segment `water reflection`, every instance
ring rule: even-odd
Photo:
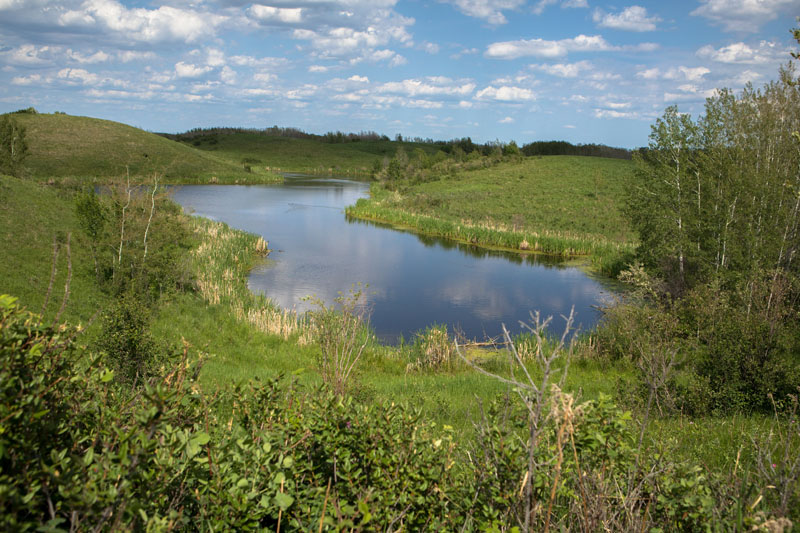
[[[222,220],[232,226],[265,236],[274,251],[269,262],[254,269],[250,278],[251,290],[265,294],[281,306],[303,311],[311,307],[304,297],[314,296],[330,303],[339,293],[359,282],[369,284],[368,295],[373,308],[372,325],[383,340],[393,342],[401,335],[408,339],[416,332],[433,323],[446,323],[452,328],[457,327],[473,338],[498,335],[502,322],[518,331],[518,320],[528,318],[530,310],[540,310],[544,316],[567,314],[573,304],[584,329],[592,327],[599,316],[594,308],[608,293],[598,281],[552,257],[484,249],[471,245],[394,229],[370,222],[347,220],[343,212],[344,207],[367,195],[368,184],[332,178],[289,177],[283,185],[243,186],[182,186],[175,194],[176,201],[200,215]],[[554,328],[564,323],[554,319]]]

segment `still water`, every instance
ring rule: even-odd
[[[456,328],[471,339],[499,336],[503,322],[513,334],[521,331],[518,320],[529,320],[531,310],[539,310],[543,317],[554,315],[552,331],[561,332],[564,323],[560,316],[575,308],[577,322],[584,331],[593,327],[600,313],[593,307],[607,301],[611,291],[579,269],[544,256],[491,251],[346,218],[342,209],[368,194],[368,184],[341,179],[288,176],[283,184],[250,186],[222,185],[183,186],[174,191],[174,199],[188,211],[265,237],[272,251],[268,261],[252,270],[249,282],[251,291],[265,294],[280,306],[305,311],[312,306],[304,297],[313,296],[329,303],[358,283],[368,284],[366,291],[371,309],[371,325],[382,340],[394,344],[401,335],[407,340],[430,324],[447,324],[450,332]]]

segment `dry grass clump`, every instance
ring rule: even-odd
[[[413,352],[416,356],[416,361],[408,364],[406,370],[408,371],[448,369],[454,361],[455,349],[455,344],[449,337],[446,325],[434,325],[429,327],[417,335],[413,347]]]
[[[231,228],[223,223],[199,218],[194,220],[194,230],[201,240],[201,244],[192,252],[197,274],[196,285],[199,293],[208,303],[216,305],[228,305],[237,318],[250,324],[263,332],[287,339],[294,335],[299,334],[298,342],[302,344],[310,343],[311,335],[306,321],[298,317],[296,311],[279,309],[266,299],[253,295],[247,285],[247,279],[254,257],[267,257],[270,251],[266,240]]]

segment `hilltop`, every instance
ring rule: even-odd
[[[180,134],[165,136],[202,151],[250,166],[263,166],[274,170],[347,175],[368,175],[376,163],[392,157],[401,149],[409,153],[419,150],[430,155],[442,149],[449,149],[448,143],[393,141],[375,134],[365,138],[329,135],[325,136],[312,135],[294,130],[275,128],[264,130],[250,130],[235,128],[216,128],[204,130],[195,130]]]
[[[14,119],[25,128],[29,154],[24,162],[25,174],[38,180],[74,178],[107,178],[125,176],[127,168],[133,177],[146,177],[158,172],[169,182],[260,182],[277,180],[277,176],[258,168],[245,168],[242,164],[128,125],[107,120],[58,113],[52,114],[27,112],[13,114]]]

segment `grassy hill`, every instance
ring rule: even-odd
[[[612,274],[622,263],[622,258],[633,249],[636,237],[620,210],[624,203],[625,185],[634,167],[628,160],[575,156],[539,156],[507,161],[489,167],[460,171],[453,175],[443,175],[435,179],[416,183],[404,181],[396,193],[376,184],[372,187],[370,200],[361,200],[346,212],[358,218],[376,220],[413,228],[421,232],[481,244],[524,251],[528,250],[567,255],[591,255],[599,270]]]
[[[51,297],[44,314],[46,320],[51,321],[61,306],[69,269],[66,250],[66,236],[71,233],[70,250],[72,275],[68,303],[61,318],[74,323],[85,322],[108,301],[108,296],[102,292],[95,281],[90,250],[76,219],[72,192],[17,178],[0,175],[0,276],[0,291],[20,298],[20,303],[36,313],[40,312],[46,297],[53,263],[54,238],[59,241],[61,248],[58,258]]]
[[[29,154],[24,163],[25,173],[38,180],[93,177],[104,178],[124,176],[128,167],[132,176],[146,177],[158,172],[169,182],[193,183],[216,182],[254,182],[275,181],[278,176],[258,168],[245,169],[242,164],[165,138],[124,124],[106,120],[62,114],[33,114],[23,113],[12,115],[26,130],[26,137],[29,147]]]
[[[386,140],[364,140],[356,142],[338,143],[331,143],[320,140],[265,135],[257,132],[233,132],[228,133],[187,134],[176,136],[184,143],[205,152],[230,160],[253,166],[265,166],[275,170],[353,175],[365,174],[370,170],[376,161],[392,157],[401,146],[408,154],[419,149],[430,155],[440,148],[433,144],[402,142]]]

